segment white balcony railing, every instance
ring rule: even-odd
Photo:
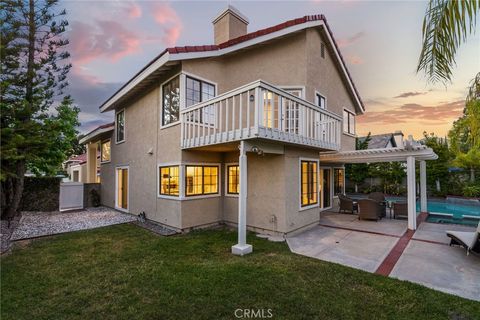
[[[181,112],[181,147],[185,149],[256,138],[269,139],[286,143],[304,145],[321,149],[340,150],[341,128],[341,118],[337,115],[322,109],[261,80],[254,82],[225,93],[207,101],[196,104]]]

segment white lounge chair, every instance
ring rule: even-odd
[[[476,246],[479,247],[480,245],[476,243],[479,241],[480,233],[480,221],[475,232],[471,232],[457,231],[446,231],[447,237],[451,238],[450,245],[460,245],[467,249],[467,256]]]

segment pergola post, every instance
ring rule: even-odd
[[[416,230],[416,194],[415,171],[415,158],[412,156],[408,156],[407,159],[407,197],[408,219],[408,229],[412,230]]]
[[[427,161],[424,160],[420,161],[420,212],[427,212],[427,198],[426,177],[426,162]]]
[[[238,244],[232,246],[232,253],[236,255],[240,255],[242,256],[246,254],[251,253],[253,249],[252,246],[246,243],[246,231],[247,187],[247,158],[245,144],[243,140],[240,143],[239,168],[239,183],[240,191],[239,189],[238,208]]]

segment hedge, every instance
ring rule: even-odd
[[[51,177],[25,177],[24,184],[24,189],[20,206],[20,211],[58,211],[59,207],[59,198],[61,178]]]

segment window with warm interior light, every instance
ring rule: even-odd
[[[239,182],[240,184],[239,177],[239,166],[237,165],[228,165],[227,168],[227,193],[230,194],[239,194],[240,189],[239,188]]]
[[[111,159],[111,140],[106,140],[101,142],[101,161],[102,163],[109,162]]]
[[[300,194],[302,207],[307,206],[313,205],[318,203],[318,163],[315,161],[309,161],[301,160],[301,190]]]
[[[342,168],[334,168],[334,195],[336,196],[339,194],[343,194],[344,192],[344,169]]]
[[[218,194],[218,173],[219,169],[218,166],[199,166],[187,165],[185,168],[185,195],[188,196]]]
[[[165,167],[159,167],[159,175],[160,179],[159,193],[160,195],[179,196],[179,178],[180,180],[179,171],[179,166],[167,166]]]

